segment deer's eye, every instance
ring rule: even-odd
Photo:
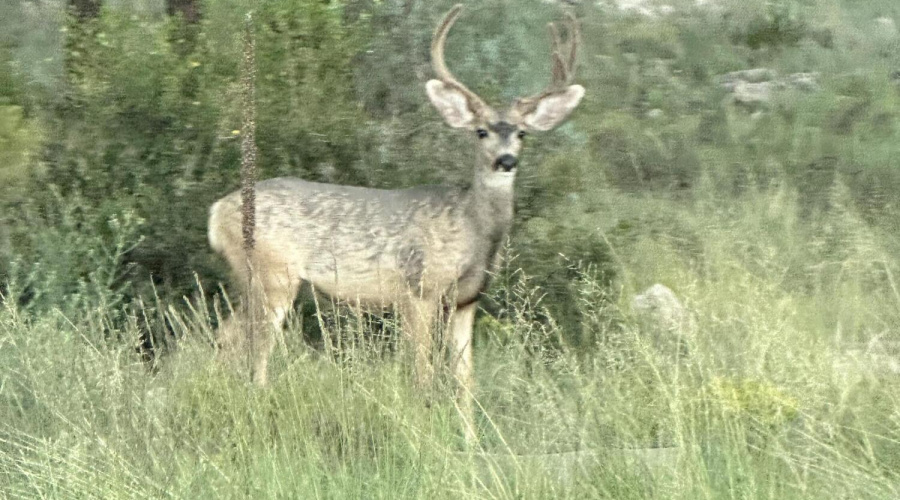
[[[487,130],[480,128],[476,130],[476,134],[478,138],[482,139],[487,138],[488,134]]]
[[[526,137],[527,133],[525,130],[522,130],[518,131],[517,135],[519,139],[523,139]]]

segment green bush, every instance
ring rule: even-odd
[[[22,75],[14,68],[9,52],[0,47],[0,207],[9,207],[9,210],[0,210],[0,292],[4,289],[3,283],[9,279],[9,262],[12,257],[11,227],[20,222],[15,215],[16,208],[29,199],[28,181],[36,166],[35,158],[42,144],[43,132],[36,119],[28,98]]]
[[[695,269],[703,269],[694,225],[646,214],[640,205],[627,215],[607,203],[608,189],[685,208],[695,203],[719,206],[733,198],[748,203],[775,195],[793,198],[788,210],[811,228],[802,238],[829,242],[817,259],[840,254],[841,236],[819,237],[835,225],[834,189],[843,189],[848,213],[881,234],[895,229],[899,176],[891,162],[895,152],[897,90],[879,44],[850,43],[883,10],[843,7],[827,2],[822,13],[803,2],[723,2],[721,10],[676,6],[675,14],[650,18],[616,14],[584,4],[574,8],[584,28],[578,79],[589,91],[572,124],[551,134],[529,137],[518,182],[517,214],[511,248],[521,266],[547,293],[547,307],[575,338],[582,336],[574,283],[587,268],[609,289],[632,286],[608,244],[652,235],[637,251],[676,243],[677,259],[698,259]],[[65,72],[53,87],[34,77],[36,64],[16,64],[15,71],[1,73],[0,140],[11,146],[1,150],[0,190],[7,230],[0,229],[0,253],[16,256],[19,289],[29,289],[28,277],[54,284],[20,295],[48,305],[63,300],[89,278],[94,256],[115,243],[108,222],[128,216],[141,222],[129,241],[140,242],[117,261],[123,303],[157,294],[165,299],[197,293],[197,279],[207,292],[227,280],[223,262],[208,249],[205,236],[208,205],[238,185],[240,106],[238,76],[241,48],[238,34],[248,3],[232,0],[204,4],[204,21],[188,30],[178,21],[138,14],[113,4],[89,25],[66,24],[53,32],[66,32]],[[427,49],[435,21],[452,3],[283,0],[260,5],[255,12],[258,57],[258,140],[261,177],[294,175],[313,180],[392,188],[433,182],[465,183],[471,176],[471,136],[444,127],[421,87],[431,74]],[[461,79],[496,105],[542,88],[549,76],[545,22],[562,17],[557,5],[534,2],[522,8],[496,0],[471,7],[448,41],[448,62]],[[753,114],[732,105],[716,77],[724,72],[755,66],[768,66],[781,73],[819,70],[822,90],[778,92],[769,109]],[[807,30],[836,28],[831,49],[807,41]],[[830,14],[847,11],[857,17],[838,26]],[[16,47],[12,54],[31,54],[36,48]],[[31,44],[19,28],[12,38]],[[47,246],[66,245],[56,256]],[[792,267],[788,276],[808,276]]]
[[[53,214],[77,202],[84,215],[77,231],[100,232],[111,213],[134,213],[143,220],[141,243],[127,253],[137,291],[147,293],[152,279],[167,294],[183,295],[195,287],[194,273],[215,281],[224,277],[207,248],[205,232],[208,205],[238,185],[239,141],[233,131],[240,129],[239,82],[240,36],[245,3],[216,1],[205,8],[204,28],[189,51],[172,34],[172,21],[149,21],[109,8],[86,29],[71,30],[67,63],[69,83],[65,96],[44,96],[41,104],[48,110],[47,130],[42,144],[44,170],[32,174],[31,187],[54,185],[55,189],[32,189],[35,214]],[[342,9],[319,2],[299,0],[267,4],[256,12],[258,80],[258,137],[261,177],[290,174],[316,179],[332,175],[333,180],[358,183],[369,178],[360,167],[360,131],[366,124],[354,100],[351,63],[360,46],[356,34],[363,26],[343,24]],[[22,254],[23,261],[35,260],[38,254]],[[23,252],[34,251],[36,243],[23,246]],[[45,215],[47,225],[60,223]]]

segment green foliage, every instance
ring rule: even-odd
[[[662,23],[648,23],[636,18],[617,25],[616,29],[619,35],[617,47],[622,53],[633,54],[639,58],[647,60],[658,59],[677,59],[682,51],[679,41],[678,28],[674,25]]]
[[[517,216],[506,258],[475,324],[477,427],[485,454],[464,450],[449,376],[437,385],[430,409],[413,389],[393,324],[334,308],[302,307],[272,356],[272,387],[262,392],[247,386],[245,370],[220,363],[211,344],[217,320],[204,296],[226,277],[205,241],[208,204],[239,185],[239,33],[249,2],[204,2],[204,21],[193,28],[111,4],[91,25],[38,21],[46,2],[0,5],[1,74],[0,81],[0,269],[0,490],[12,496],[229,498],[278,497],[891,498],[900,492],[896,354],[876,351],[899,340],[900,213],[898,35],[889,28],[900,12],[896,2],[722,1],[709,8],[675,1],[675,13],[646,18],[582,2],[574,9],[584,27],[578,81],[589,90],[571,125],[527,138],[517,185]],[[385,187],[469,180],[473,137],[444,128],[421,88],[430,73],[427,49],[435,21],[453,2],[279,1],[254,4],[258,55],[258,130],[261,176],[294,175],[313,180]],[[448,40],[448,62],[459,77],[494,104],[540,89],[548,79],[546,22],[561,16],[556,3],[488,1],[469,9]],[[818,89],[777,89],[768,103],[750,111],[734,104],[719,75],[760,66],[780,74],[819,71]],[[632,297],[656,282],[673,288],[691,315],[678,354],[631,308]],[[148,335],[177,337],[179,346],[147,369],[135,349]],[[640,456],[664,457],[661,467]],[[53,71],[64,51],[65,71]]]
[[[70,87],[62,98],[46,96],[43,103],[49,113],[44,150],[44,169],[31,178],[34,185],[54,185],[59,191],[40,189],[32,198],[40,213],[57,213],[80,198],[87,219],[100,225],[78,227],[80,231],[100,231],[109,213],[133,212],[143,219],[143,242],[127,255],[139,290],[146,290],[151,277],[171,293],[182,294],[191,288],[195,271],[206,277],[221,278],[205,248],[205,228],[208,204],[238,184],[238,139],[231,131],[241,128],[237,83],[240,42],[228,26],[240,26],[244,3],[219,1],[205,10],[208,29],[198,35],[190,53],[172,35],[171,22],[148,21],[111,8],[86,28],[76,23],[71,30],[67,62]],[[353,33],[361,27],[343,24],[341,8],[317,2],[299,1],[267,4],[256,13],[259,75],[258,91],[260,163],[263,177],[289,173],[317,179],[333,169],[335,181],[358,182],[366,177],[358,173],[360,148],[355,129],[362,119],[352,98],[351,60],[360,46]],[[25,261],[38,256],[22,255]]]
[[[24,232],[22,226],[15,226],[11,236],[20,256],[11,263],[7,293],[10,300],[26,302],[26,310],[36,314],[56,309],[77,317],[88,316],[98,324],[121,317],[122,311],[118,311],[133,295],[136,282],[135,266],[127,260],[129,255],[142,241],[143,220],[130,211],[119,211],[116,206],[94,207],[79,195],[71,195],[55,205],[59,211],[31,219],[30,232]],[[91,333],[103,337],[102,325],[100,330]],[[22,255],[27,255],[29,260],[25,261]]]
[[[768,2],[764,13],[752,19],[746,27],[733,35],[736,40],[747,45],[754,50],[764,47],[773,48],[796,45],[807,33],[807,27],[798,8],[797,4],[792,0],[783,0],[774,2]]]
[[[28,169],[32,160],[31,156],[41,141],[40,130],[33,121],[26,118],[23,107],[15,105],[0,105],[0,166],[0,183],[3,187],[3,191],[0,195],[5,199],[22,198],[21,191],[24,183],[28,176]]]
[[[637,191],[648,190],[676,190],[690,187],[696,181],[700,171],[700,162],[690,142],[691,137],[682,130],[687,123],[681,122],[671,126],[645,125],[634,117],[622,114],[607,116],[592,135],[592,151],[604,165],[610,184],[620,189]]]
[[[749,419],[751,424],[769,428],[779,428],[796,420],[799,414],[798,408],[799,402],[796,398],[785,394],[783,390],[766,381],[761,382],[750,380],[734,380],[723,378],[714,378],[710,385],[712,396],[717,399],[723,411],[736,417]]]
[[[606,289],[603,300],[615,302],[629,284],[615,247],[641,240],[638,250],[660,252],[657,239],[678,252],[659,263],[688,259],[696,271],[706,267],[696,225],[640,209],[621,214],[605,200],[608,188],[675,203],[721,203],[722,198],[768,196],[773,191],[797,198],[790,208],[808,226],[796,240],[819,250],[791,257],[791,262],[848,258],[846,220],[863,221],[879,236],[894,231],[900,179],[895,168],[897,92],[882,64],[884,43],[855,43],[854,34],[892,11],[845,7],[853,21],[835,23],[833,14],[845,8],[831,1],[818,10],[803,1],[724,3],[721,10],[677,6],[678,13],[647,19],[584,6],[575,9],[584,26],[579,81],[590,90],[573,123],[550,135],[529,137],[523,156],[511,253],[546,294],[545,304],[572,342],[582,344],[594,337],[579,310],[575,284],[588,268]],[[13,61],[20,70],[3,74],[4,102],[0,107],[0,139],[10,144],[0,173],[7,182],[0,199],[19,219],[0,232],[0,252],[17,255],[20,289],[31,289],[26,276],[55,283],[34,292],[46,306],[76,291],[89,274],[96,245],[110,245],[108,221],[130,214],[138,221],[140,243],[121,257],[125,302],[157,293],[170,298],[193,293],[197,276],[207,291],[226,278],[220,260],[211,254],[205,240],[206,211],[212,201],[237,186],[240,116],[238,78],[240,47],[235,26],[241,26],[247,3],[232,0],[204,5],[204,22],[188,30],[179,21],[147,17],[113,6],[89,24],[66,21],[66,76],[60,86],[25,86],[22,82],[45,69]],[[255,12],[258,56],[258,130],[261,176],[294,175],[313,180],[392,187],[438,182],[465,183],[470,176],[472,137],[445,129],[423,95],[422,84],[430,73],[427,50],[434,22],[451,3],[284,1],[263,3]],[[556,6],[535,3],[515,10],[502,1],[475,5],[450,36],[447,57],[458,76],[495,104],[538,89],[548,77],[544,23],[559,16]],[[731,104],[716,77],[726,71],[764,64],[780,72],[820,70],[822,89],[816,92],[785,91],[777,94],[769,109],[753,115]],[[818,286],[800,264],[791,266],[789,286],[800,291]],[[31,54],[38,45],[18,29],[10,38],[23,43],[12,54]],[[829,44],[807,42],[818,29],[835,33]],[[35,269],[56,269],[53,280],[23,270],[37,262]],[[65,252],[43,251],[50,243],[68,246]],[[25,8],[9,11],[29,23]],[[660,263],[653,272],[669,274]]]
[[[35,165],[34,157],[42,143],[42,132],[30,110],[22,75],[15,71],[9,53],[0,47],[0,127],[0,206],[21,203],[28,198],[27,188],[29,176]],[[8,279],[8,265],[11,258],[10,225],[15,224],[15,218],[0,211],[0,282]]]

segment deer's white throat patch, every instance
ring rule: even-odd
[[[512,189],[515,180],[516,172],[495,172],[491,173],[484,178],[484,182],[485,186],[494,189]]]

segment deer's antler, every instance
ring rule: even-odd
[[[441,23],[436,30],[431,45],[431,55],[433,68],[439,80],[446,84],[454,87],[464,94],[467,98],[469,107],[475,114],[481,114],[487,107],[483,100],[456,79],[449,70],[444,59],[444,47],[448,32],[459,16],[463,8],[463,4],[457,4],[448,12]]]
[[[574,82],[578,47],[580,40],[580,32],[577,20],[570,11],[567,15],[568,26],[567,35],[568,48],[564,47],[563,40],[557,27],[553,22],[548,25],[551,41],[551,83],[542,91],[535,95],[519,99],[515,106],[518,111],[523,114],[533,111],[541,99],[549,95],[563,90]]]

